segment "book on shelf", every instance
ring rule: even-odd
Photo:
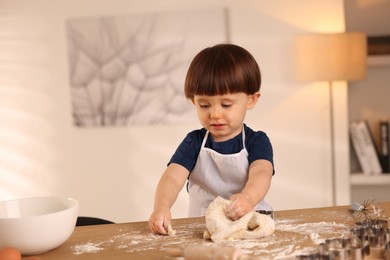
[[[389,151],[390,147],[390,142],[389,133],[390,135],[389,128],[389,121],[380,121],[379,125],[380,139],[379,152],[380,160],[383,172],[385,173],[389,173],[390,171],[390,155]]]
[[[364,174],[372,175],[379,174],[383,172],[378,153],[370,130],[368,125],[366,121],[361,120],[359,121],[355,121],[350,124],[350,133],[351,141],[357,156],[360,165]]]

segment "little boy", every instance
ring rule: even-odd
[[[187,73],[185,83],[185,95],[194,105],[200,122],[203,128],[189,133],[176,150],[158,184],[155,196],[154,210],[149,219],[149,225],[153,233],[167,234],[171,219],[170,209],[176,200],[180,191],[188,179],[189,205],[189,217],[203,216],[209,204],[218,196],[234,201],[226,210],[226,215],[235,221],[252,210],[271,210],[270,206],[264,202],[264,198],[270,187],[272,177],[274,173],[272,144],[265,133],[261,131],[254,131],[244,124],[246,112],[255,106],[260,96],[261,75],[258,65],[252,55],[244,48],[231,44],[219,44],[203,50],[193,58]]]

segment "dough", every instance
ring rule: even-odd
[[[176,234],[176,230],[173,230],[172,226],[170,223],[168,226],[168,236],[175,236]]]
[[[239,219],[235,221],[226,216],[225,209],[233,203],[229,200],[226,200],[221,197],[217,197],[208,207],[205,213],[206,227],[207,229],[204,234],[204,239],[210,239],[215,242],[230,239],[254,239],[268,236],[274,233],[275,227],[275,223],[273,219],[266,215],[255,212],[250,212]]]

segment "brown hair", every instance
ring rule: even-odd
[[[186,76],[184,91],[185,95],[188,99],[193,99],[195,95],[207,95],[211,96],[216,95],[232,94],[242,92],[249,94],[254,94],[260,90],[261,78],[259,67],[254,58],[247,50],[239,46],[231,44],[219,44],[212,47],[209,47],[203,50],[195,56],[191,63]]]

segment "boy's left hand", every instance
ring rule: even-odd
[[[230,200],[234,202],[225,210],[225,214],[231,219],[235,221],[236,220],[237,220],[249,212],[253,210],[253,204],[249,196],[243,193],[238,193],[233,195],[232,195],[230,199]]]

